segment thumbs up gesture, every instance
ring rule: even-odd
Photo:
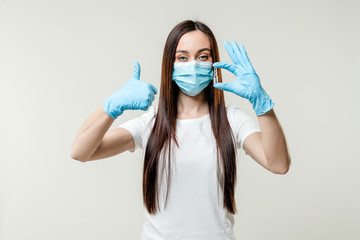
[[[140,76],[140,65],[138,61],[135,61],[134,66],[134,71],[133,75],[129,81],[121,88],[109,96],[103,103],[104,111],[108,114],[115,119],[122,114],[124,110],[147,110],[152,103],[157,93],[157,89],[153,85],[139,80]]]

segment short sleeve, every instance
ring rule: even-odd
[[[138,117],[135,118],[127,121],[117,126],[123,128],[129,131],[133,137],[135,144],[135,150],[139,148],[143,149],[143,139],[145,135],[150,132],[152,126],[151,123],[155,116],[156,111],[156,107],[149,107],[149,110]]]
[[[234,105],[230,105],[232,106],[227,107],[227,113],[230,125],[231,125],[238,149],[240,148],[244,149],[243,144],[246,138],[251,134],[255,132],[261,132],[261,131],[254,119],[253,119],[247,114],[239,107]]]

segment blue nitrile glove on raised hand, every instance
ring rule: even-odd
[[[236,76],[236,81],[229,83],[217,83],[213,85],[216,88],[223,90],[232,92],[240,96],[249,100],[253,106],[256,115],[262,115],[273,108],[274,104],[271,99],[267,94],[260,84],[260,80],[253,67],[247,55],[247,53],[243,45],[238,46],[236,42],[232,41],[230,46],[229,42],[225,41],[225,47],[228,53],[234,64],[235,65],[221,62],[217,62],[213,64],[213,67],[226,69],[231,72]]]
[[[110,95],[103,103],[104,111],[108,114],[115,119],[122,114],[124,110],[147,110],[153,101],[155,97],[154,95],[157,94],[157,89],[153,85],[139,80],[140,76],[140,64],[135,60],[134,67],[134,72],[132,78],[121,88],[117,91]]]

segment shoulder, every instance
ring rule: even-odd
[[[250,116],[238,106],[236,105],[228,105],[230,106],[226,106],[227,116],[229,120],[230,121],[232,122],[236,120],[237,121],[246,120],[250,118]]]
[[[252,128],[256,125],[256,121],[247,113],[240,107],[235,105],[231,105],[226,107],[228,120],[231,127],[237,129],[242,128],[246,126],[250,126]]]
[[[148,115],[146,116],[152,117],[156,115],[157,114],[158,106],[150,106],[148,109],[143,115]]]
[[[227,105],[226,108],[228,114],[230,113],[228,112],[241,111],[241,108],[239,106],[235,105]]]
[[[243,148],[243,144],[246,138],[251,134],[255,132],[259,132],[261,131],[256,120],[254,119],[248,114],[238,106],[233,105],[227,107],[227,112],[228,120],[230,125],[233,130],[235,138],[236,139],[238,148]]]
[[[150,106],[147,111],[142,115],[142,119],[144,123],[145,127],[150,128],[150,130],[153,126],[155,122],[156,117],[158,109],[158,107],[156,106]]]
[[[150,106],[146,112],[144,112],[136,117],[128,120],[118,126],[120,127],[127,128],[125,127],[132,128],[140,129],[144,130],[147,127],[152,125],[155,119],[155,118],[157,111],[157,107],[154,107]]]
[[[158,107],[159,106],[150,106],[147,112],[148,115],[151,119],[155,119],[156,115],[157,115]]]
[[[153,121],[154,122],[157,112],[158,107],[156,106],[150,106],[148,109],[148,110],[138,117],[138,120],[142,122],[146,125],[152,125]]]

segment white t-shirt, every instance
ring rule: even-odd
[[[172,143],[173,148],[171,164],[172,168],[170,189],[166,208],[164,208],[166,193],[166,173],[164,172],[160,188],[160,211],[154,215],[145,210],[146,221],[143,226],[141,240],[236,240],[233,230],[234,217],[223,208],[222,203],[223,197],[221,187],[218,188],[216,151],[216,142],[211,128],[210,115],[208,114],[199,118],[193,119],[177,119],[176,134],[179,143],[179,147]],[[233,105],[226,107],[228,119],[236,141],[237,149],[243,148],[243,143],[246,137],[255,132],[260,132],[260,129],[254,120],[250,117],[237,106]],[[135,144],[135,149],[143,149],[143,155],[152,128],[154,124],[157,107],[150,107],[148,111],[138,117],[124,123],[119,126],[126,129],[132,134]]]

